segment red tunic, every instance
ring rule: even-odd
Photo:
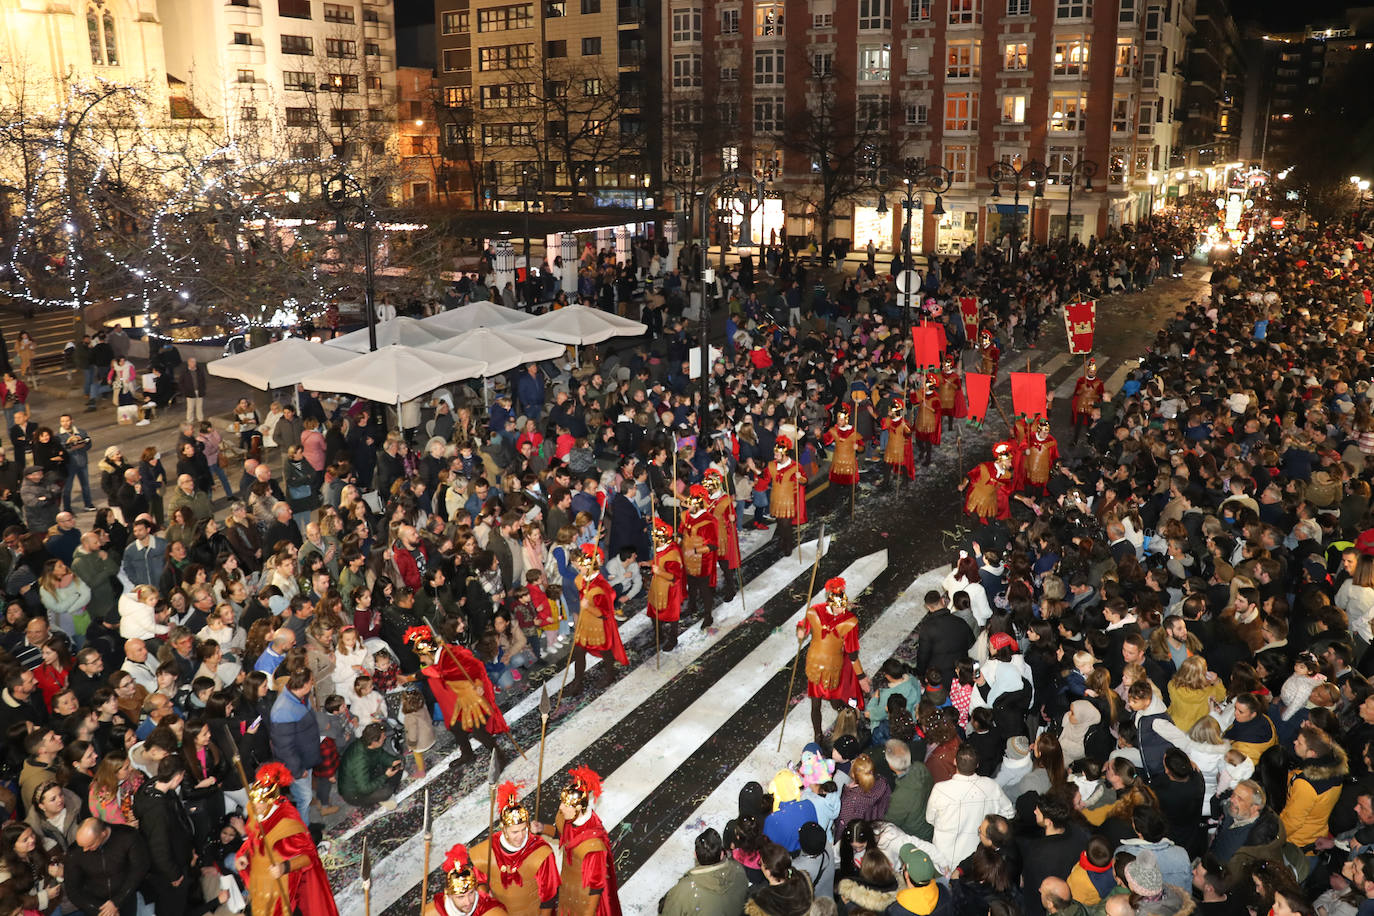
[[[904,418],[895,420],[891,417],[887,417],[882,420],[882,429],[888,432],[889,440],[884,456],[885,463],[895,470],[901,468],[909,478],[914,479],[915,475],[914,457],[911,439],[911,428]],[[902,450],[903,457],[901,462],[894,461],[892,455],[894,447],[893,438],[899,436],[905,441]]]
[[[862,437],[854,426],[842,427],[836,424],[824,434],[822,440],[824,444],[836,446],[828,474],[830,482],[838,485],[851,486],[858,482],[859,476],[857,454],[863,447]]]
[[[717,585],[717,573],[718,527],[714,515],[706,508],[700,514],[690,513],[683,517],[681,525],[681,540],[683,551],[684,567],[689,575],[696,577],[706,577],[712,589]],[[695,546],[696,552],[694,557],[691,551]]]
[[[306,867],[293,869],[286,877],[291,911],[323,916],[337,916],[337,909],[327,876],[310,833],[293,804],[282,797],[261,820],[249,819],[247,826],[247,834],[238,855],[248,860],[248,867],[242,872],[242,877],[251,890],[253,883],[251,870],[261,867],[265,874],[270,865],[263,837],[273,837],[272,852],[278,863],[304,855],[310,862]],[[291,916],[281,904],[279,894],[272,893],[271,913],[265,912],[261,916]]]
[[[674,540],[664,547],[656,550],[648,595],[647,617],[664,622],[677,622],[680,618],[681,606],[685,598],[685,570],[680,546]]]
[[[834,614],[826,603],[812,606],[798,628],[810,630],[811,641],[806,658],[806,671],[808,682],[808,696],[848,703],[853,700],[861,711],[865,705],[863,694],[851,659],[859,651],[858,634],[858,620],[851,611]]]
[[[622,642],[614,615],[615,595],[613,588],[599,572],[590,582],[580,575],[576,579],[582,607],[574,633],[574,643],[599,658],[604,658],[608,650],[620,665],[628,665],[628,658]]]
[[[1013,481],[1011,476],[1002,479],[997,474],[995,461],[987,461],[977,465],[968,474],[969,485],[965,491],[965,513],[971,515],[975,515],[984,520],[989,518],[1006,519],[1011,517],[1010,502]]]
[[[1056,441],[1052,436],[1042,440],[1033,437],[1023,445],[1017,455],[1014,487],[1019,490],[1028,484],[1043,488],[1047,483],[1060,454]]]
[[[939,445],[941,441],[942,421],[942,403],[938,391],[928,393],[922,389],[913,392],[908,400],[914,421],[914,436],[917,440],[934,445]]]
[[[1086,375],[1078,377],[1072,398],[1073,423],[1077,425],[1089,422],[1092,409],[1104,400],[1105,392],[1105,385],[1100,378],[1088,379]]]
[[[728,493],[723,492],[711,501],[711,510],[717,522],[718,533],[721,537],[719,548],[729,570],[739,569],[741,559],[735,504]]]
[[[806,478],[798,463],[789,459],[788,464],[780,468],[776,459],[768,464],[758,483],[763,487],[773,486],[770,495],[770,513],[774,518],[790,520],[799,525],[807,523],[805,490]],[[787,495],[788,499],[779,499],[780,495]]]
[[[464,647],[448,645],[441,648],[435,662],[421,670],[428,682],[440,706],[446,725],[458,724],[468,733],[484,726],[489,734],[496,735],[508,732],[509,728],[499,708],[484,664]]]
[[[543,903],[555,901],[559,892],[560,881],[556,857],[550,844],[541,836],[530,834],[521,849],[514,851],[507,849],[499,834],[490,849],[493,875],[488,876],[487,885],[493,895],[512,916],[536,916]],[[473,861],[485,867],[489,842],[484,841],[471,848],[470,853]]]
[[[559,900],[559,916],[583,916],[579,904],[585,901],[590,892],[600,891],[594,916],[620,916],[621,910],[618,895],[618,883],[609,837],[598,816],[592,812],[586,822],[579,826],[559,816],[560,844],[564,852],[563,869],[563,885]]]

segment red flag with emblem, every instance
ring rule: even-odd
[[[1017,415],[1032,419],[1047,416],[1047,392],[1046,377],[1043,373],[1011,372],[1010,377],[1013,411]]]
[[[970,423],[980,424],[984,422],[989,404],[992,376],[988,374],[968,372],[965,376],[967,395],[967,414]]]
[[[964,323],[966,328],[977,329],[979,321],[979,306],[977,297],[967,296],[963,296],[958,298]]]
[[[913,344],[914,348],[913,353],[915,364],[918,368],[927,369],[939,366],[945,345],[943,326],[935,323],[925,323],[912,328]]]
[[[1089,300],[1067,304],[1064,311],[1066,330],[1070,353],[1074,355],[1084,355],[1092,353],[1096,316],[1096,300]]]

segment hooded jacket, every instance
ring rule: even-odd
[[[748,880],[742,867],[733,859],[725,857],[717,864],[694,867],[684,874],[664,898],[661,916],[734,916],[742,911],[748,896]]]
[[[1287,801],[1280,816],[1290,842],[1301,848],[1311,845],[1318,838],[1327,834],[1329,818],[1340,796],[1343,777],[1348,773],[1348,760],[1345,752],[1339,745],[1333,745],[1330,752],[1321,756],[1304,760],[1302,766],[1289,773]]]

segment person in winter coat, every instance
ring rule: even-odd
[[[269,719],[271,751],[274,757],[286,766],[294,778],[290,790],[292,800],[303,818],[308,817],[313,793],[310,770],[322,761],[319,726],[309,700],[314,684],[309,670],[295,670],[272,706]]]
[[[1301,848],[1328,834],[1329,818],[1340,796],[1342,783],[1349,770],[1345,751],[1314,725],[1308,724],[1303,726],[1293,745],[1301,766],[1289,773],[1287,801],[1280,815],[1289,842]]]
[[[1232,884],[1243,879],[1250,864],[1266,860],[1280,860],[1287,837],[1286,830],[1278,814],[1268,806],[1266,793],[1257,781],[1246,779],[1236,784],[1223,807],[1223,816],[1214,836],[1209,852],[1218,862],[1225,863],[1227,878]]]
[[[363,807],[378,804],[386,810],[393,810],[397,805],[392,799],[399,787],[403,773],[401,760],[384,747],[385,731],[383,724],[373,722],[364,727],[358,739],[352,742],[342,756],[338,778],[339,795],[352,806]]]
[[[886,819],[900,828],[903,832],[927,841],[932,840],[933,828],[927,819],[928,801],[933,787],[933,777],[923,762],[912,760],[910,746],[904,741],[889,738],[885,746],[886,760],[894,776],[894,780]]]
[[[146,888],[150,889],[155,912],[162,913],[184,912],[188,909],[192,870],[192,858],[195,847],[194,836],[189,818],[177,793],[186,773],[185,762],[173,754],[159,761],[155,777],[144,782],[133,797],[133,812],[138,821],[138,830],[147,844],[150,869]]]
[[[121,595],[118,602],[119,622],[119,631],[121,638],[150,641],[167,634],[170,628],[166,622],[159,623],[156,619],[154,607],[158,599],[158,590],[152,585],[139,585],[132,590]]]
[[[980,843],[979,827],[987,815],[994,814],[1009,818],[1015,814],[1015,808],[1002,789],[992,778],[977,776],[978,762],[977,752],[970,746],[964,745],[955,755],[956,773],[950,779],[934,784],[924,813],[932,828],[932,843],[947,854],[952,862],[962,862]]]
[[[865,753],[857,756],[850,765],[850,782],[843,787],[838,822],[842,828],[854,819],[868,821],[885,820],[890,800],[891,790],[886,781],[876,777],[872,757]]]
[[[661,916],[735,916],[742,911],[748,897],[748,881],[743,868],[734,859],[724,855],[721,835],[713,828],[708,828],[695,839],[694,850],[696,865],[685,873],[663,899],[660,910]]]
[[[23,482],[20,487],[20,498],[23,508],[25,525],[31,530],[43,535],[56,523],[56,517],[61,505],[62,484],[45,473],[44,469],[36,465],[31,465],[25,468]]]

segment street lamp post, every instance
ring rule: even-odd
[[[1155,174],[1151,174],[1148,178],[1149,191],[1147,219],[1153,216],[1155,197],[1155,189],[1159,182],[1159,176]]]
[[[1019,254],[1020,223],[1019,200],[1020,191],[1023,185],[1032,188],[1045,180],[1047,173],[1046,166],[1037,159],[1022,160],[1019,166],[1006,161],[997,161],[987,167],[987,174],[993,183],[992,199],[1000,198],[1000,186],[1009,183],[1013,186],[1014,192],[1013,235],[1011,253],[1011,260],[1016,260]]]
[[[364,297],[365,313],[369,334],[369,351],[377,351],[375,295],[375,264],[373,238],[375,227],[375,214],[367,189],[353,176],[341,169],[326,183],[326,201],[335,214],[336,219],[333,234],[336,241],[342,241],[350,235],[344,216],[349,210],[360,212],[362,217],[362,242],[364,253]]]
[[[541,190],[541,185],[537,176],[532,179],[529,173],[529,168],[525,167],[522,172],[521,194],[524,220],[524,258],[526,271],[524,287],[526,309],[532,311],[535,303],[533,278],[531,260],[530,220],[531,198]]]
[[[741,200],[743,204],[740,231],[741,240],[751,238],[749,200],[754,194],[761,203],[764,192],[764,182],[746,171],[736,171],[722,176],[706,186],[700,193],[701,202],[700,225],[701,293],[699,307],[700,335],[700,394],[701,402],[698,418],[700,438],[698,448],[705,448],[710,432],[708,425],[710,373],[709,337],[711,312],[707,296],[708,286],[716,279],[710,267],[709,252],[709,228],[717,199],[724,197]],[[721,274],[725,272],[725,249],[727,232],[720,233],[721,251]],[[719,284],[723,294],[723,279]]]
[[[1067,175],[1068,193],[1066,209],[1066,220],[1065,243],[1072,241],[1072,207],[1074,190],[1079,176],[1084,179],[1084,193],[1091,193],[1093,189],[1092,180],[1097,174],[1099,167],[1095,161],[1086,159],[1079,159],[1069,170]]]
[[[905,283],[907,288],[903,293],[902,328],[903,340],[909,331],[911,302],[914,293],[910,276],[902,277],[913,270],[912,243],[912,228],[916,203],[921,200],[924,191],[936,194],[933,215],[942,217],[945,212],[941,195],[947,192],[952,183],[952,171],[944,166],[929,164],[922,158],[908,158],[903,161],[902,187],[894,189],[900,194],[905,220],[902,232],[903,258],[898,280]],[[887,212],[886,194],[879,194],[877,212],[881,215]]]

